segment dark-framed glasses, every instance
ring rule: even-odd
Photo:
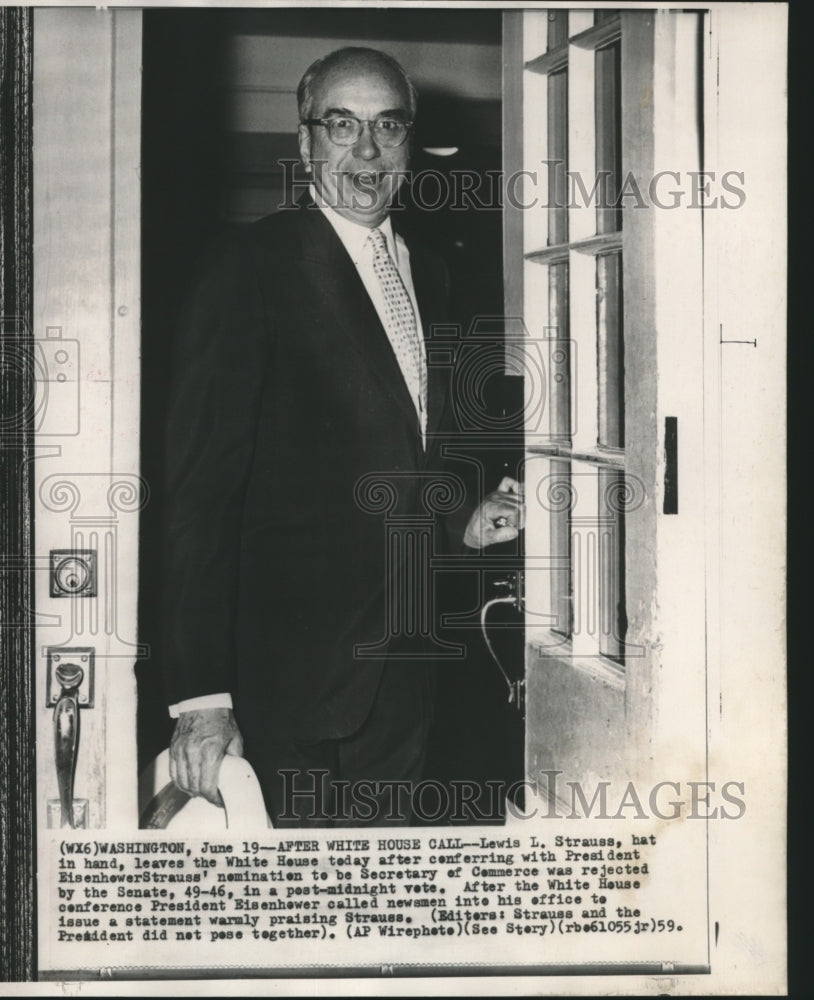
[[[394,148],[403,144],[414,123],[391,118],[381,118],[374,120],[363,120],[350,116],[334,116],[327,118],[312,118],[303,120],[302,124],[311,125],[321,125],[327,129],[330,140],[336,145],[347,146],[355,144],[361,136],[364,125],[369,124],[374,141],[381,147]]]

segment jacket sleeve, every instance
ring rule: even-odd
[[[234,690],[234,643],[243,502],[254,456],[257,420],[273,350],[271,325],[265,309],[256,250],[245,240],[221,249],[214,264],[208,266],[182,311],[175,344],[165,447],[162,622],[165,686],[170,703],[205,695]]]

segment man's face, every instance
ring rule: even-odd
[[[380,147],[375,141],[369,125],[364,125],[359,139],[351,146],[336,145],[330,140],[327,128],[321,125],[301,126],[299,130],[300,151],[304,164],[311,164],[316,189],[330,207],[349,220],[373,228],[385,219],[394,196],[404,178],[409,162],[409,138],[400,146],[393,148]],[[355,63],[330,70],[315,86],[312,118],[352,116],[362,121],[375,121],[381,117],[410,121],[409,95],[402,79],[388,68],[380,65]]]

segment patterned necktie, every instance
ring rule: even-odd
[[[368,237],[368,242],[373,250],[373,268],[382,289],[387,308],[386,330],[419,417],[422,435],[426,433],[426,364],[422,342],[417,327],[414,309],[397,268],[388,251],[386,237],[379,228],[373,228]]]

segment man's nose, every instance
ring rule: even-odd
[[[373,137],[372,125],[368,122],[362,122],[362,129],[359,138],[354,146],[354,154],[361,159],[366,160],[372,160],[380,155],[380,149]]]

